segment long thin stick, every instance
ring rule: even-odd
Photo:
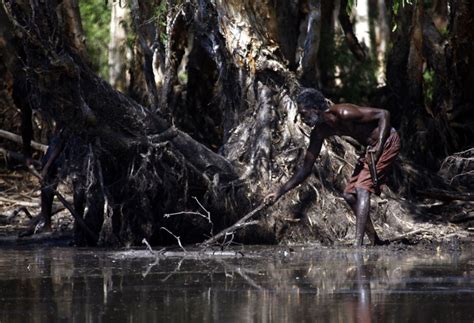
[[[245,221],[246,221],[267,206],[264,202],[243,217],[233,225],[223,230],[214,236],[203,242],[201,245],[208,245],[213,243],[224,236],[230,232],[234,231],[234,230],[243,226],[245,226]]]

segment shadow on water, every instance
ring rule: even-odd
[[[435,250],[409,250],[399,251],[379,249],[364,250],[315,248],[297,248],[292,252],[283,247],[245,247],[242,257],[195,257],[155,259],[143,251],[131,251],[121,252],[64,248],[20,249],[3,249],[0,258],[0,322],[102,322],[106,321],[147,322],[169,321],[176,322],[437,322],[474,322],[474,284],[474,254],[471,248],[454,252]]]

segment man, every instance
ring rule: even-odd
[[[356,229],[355,246],[362,246],[365,231],[373,245],[380,245],[388,243],[379,238],[374,228],[369,215],[370,207],[370,194],[378,191],[374,184],[370,174],[368,153],[373,155],[379,185],[384,180],[391,165],[400,150],[400,140],[398,134],[390,125],[390,114],[387,110],[366,107],[362,107],[347,103],[341,104],[330,104],[318,90],[306,88],[301,91],[297,98],[298,110],[304,122],[312,128],[309,145],[303,163],[289,180],[277,190],[264,197],[267,204],[273,204],[284,194],[303,182],[310,174],[314,163],[320,152],[324,139],[334,135],[343,136],[350,136],[366,147],[373,147],[360,157],[353,174],[344,192],[343,196],[350,206],[356,216]]]
[[[41,181],[41,211],[40,215],[32,220],[27,228],[19,233],[20,237],[32,235],[35,231],[37,225],[40,221],[44,221],[44,225],[41,231],[48,232],[52,232],[51,223],[52,209],[54,197],[54,192],[58,184],[57,173],[62,160],[60,156],[64,147],[64,139],[60,130],[56,130],[51,140],[46,153],[42,160]],[[21,130],[23,146],[22,144],[26,167],[34,169],[33,165],[34,161],[31,152],[31,143],[33,135],[32,120],[32,110],[31,105],[26,95],[28,92],[28,84],[26,80],[26,76],[21,70],[17,75],[14,83],[12,96],[15,104],[20,110],[22,119]]]

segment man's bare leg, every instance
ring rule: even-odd
[[[356,230],[355,241],[354,246],[358,246],[358,247],[362,246],[366,226],[368,222],[367,220],[369,216],[370,206],[370,192],[361,188],[356,188],[356,195],[357,197],[355,205],[356,217]]]
[[[388,241],[380,239],[375,229],[372,221],[370,215],[367,216],[367,221],[365,227],[365,232],[367,235],[372,245],[384,245],[388,244]],[[357,212],[356,208],[357,204],[357,197],[356,193],[343,192],[343,197],[349,205],[351,209],[354,213],[357,218]],[[370,192],[369,194],[369,201],[370,199]],[[370,208],[370,203],[369,206]]]
[[[52,232],[51,221],[52,213],[52,209],[54,198],[54,191],[58,185],[54,183],[48,183],[41,188],[41,215],[44,220],[44,226],[43,231],[48,232]]]

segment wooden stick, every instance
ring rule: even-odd
[[[29,202],[18,200],[11,199],[3,197],[0,197],[0,201],[4,202],[5,203],[9,203],[20,206],[31,207],[36,207],[38,206],[38,202]]]
[[[4,130],[0,130],[0,138],[2,138],[21,144],[23,143],[22,137],[13,133]],[[31,147],[44,153],[46,153],[48,146],[34,141],[31,141]]]
[[[227,234],[241,227],[246,226],[244,221],[246,221],[257,213],[268,206],[264,202],[257,207],[243,217],[233,225],[223,230],[214,236],[200,244],[203,245],[208,245],[212,243],[213,243]]]

